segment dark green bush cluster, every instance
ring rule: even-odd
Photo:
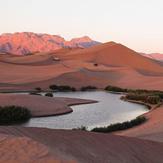
[[[46,95],[44,96],[53,97],[53,93],[51,93],[49,92],[45,94]]]
[[[161,98],[163,98],[163,91],[153,90],[146,90],[138,89],[134,90],[128,89],[127,93],[128,91],[130,93],[143,94],[153,95],[157,95]]]
[[[142,94],[137,94],[131,93],[127,95],[126,94],[126,99],[131,100],[141,101],[146,103],[153,104],[158,104],[161,100],[161,99],[158,95],[154,95]]]
[[[49,87],[51,90],[63,92],[75,91],[77,90],[73,87],[72,87],[65,85],[59,85],[61,86],[55,85],[50,85]]]
[[[82,126],[77,128],[71,129],[74,130],[78,130],[87,131],[87,127],[86,126]]]
[[[104,89],[107,91],[120,92],[127,92],[127,89],[122,88],[114,86],[108,86]]]
[[[152,95],[148,96],[147,97],[145,100],[146,103],[154,104],[158,104],[161,100],[161,98],[159,96],[155,95],[152,96]]]
[[[24,122],[30,119],[31,118],[31,114],[30,112],[27,108],[16,106],[7,106],[3,107],[0,107],[0,125],[6,125],[18,123]]]
[[[152,90],[138,89],[132,90],[134,89],[119,88],[121,87],[113,86],[110,85],[105,88],[106,91],[121,92],[133,93],[138,94],[142,94],[155,95],[161,97],[159,98],[163,98],[163,91],[156,90]]]
[[[142,117],[137,117],[136,119],[129,121],[128,121],[121,123],[112,124],[106,127],[101,127],[92,129],[91,131],[96,132],[108,133],[121,130],[125,130],[126,129],[131,128],[140,124],[141,124],[146,121],[146,118],[141,116]]]
[[[86,86],[84,87],[83,87],[79,90],[81,91],[85,91],[96,90],[98,88],[94,86]]]
[[[39,92],[43,90],[39,87],[36,87],[35,90]]]

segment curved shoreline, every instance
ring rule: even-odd
[[[140,101],[132,100],[127,99],[126,96],[122,96],[121,95],[120,100],[122,100],[126,102],[134,103],[146,106],[148,110],[149,111],[145,113],[138,116],[137,118],[140,117],[144,117],[146,120],[144,122],[137,125],[134,125],[131,127],[123,129],[119,129],[118,131],[118,129],[114,131],[109,132],[111,133],[115,133],[113,134],[119,133],[123,133],[123,131],[126,132],[124,131],[130,130],[137,127],[141,126],[141,125],[146,123],[149,118],[148,119],[147,115],[152,112],[156,109],[162,106],[163,104],[163,102],[162,102],[158,104],[154,105]],[[93,129],[97,129],[99,128],[99,130],[97,131],[93,131],[95,132],[99,132],[103,133],[107,133],[107,130],[105,130],[105,132],[104,131],[103,129],[107,128],[105,127],[98,127],[96,128],[96,127]],[[110,124],[113,126],[117,124],[118,123],[113,123],[115,124]],[[129,121],[125,121],[124,123],[126,123]],[[123,122],[121,124],[123,125]],[[134,118],[133,121],[135,120]],[[109,124],[108,127],[110,126]]]
[[[74,98],[56,97],[54,98],[42,96],[31,95],[13,94],[0,94],[0,105],[3,106],[11,105],[22,106],[27,108],[31,111],[32,117],[42,117],[53,116],[57,116],[70,113],[73,111],[71,107],[70,106],[82,104],[88,104],[95,103],[98,101],[92,100],[80,99]]]
[[[163,102],[158,104],[154,105],[140,101],[133,100],[129,100],[124,97],[124,99],[120,99],[128,102],[129,102],[138,104],[143,105],[147,107],[149,111],[139,116],[144,116],[150,112],[151,112],[156,109],[160,107],[163,103]],[[122,97],[123,97],[123,96],[122,95]]]
[[[76,98],[73,99],[78,100],[85,100],[82,102],[75,102],[71,104],[68,104],[67,107],[71,110],[61,113],[57,113],[59,114],[55,113],[56,114],[43,115],[38,116],[36,115],[37,116],[32,116],[32,118],[37,118],[41,117],[39,118],[44,117],[59,116],[65,115],[73,112],[73,108],[72,110],[71,106],[81,105],[88,104],[98,103],[98,101],[92,100],[87,100]],[[62,98],[61,96],[60,98]],[[70,99],[72,99],[71,97]]]

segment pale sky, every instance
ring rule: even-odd
[[[95,40],[103,42],[113,41],[121,43],[139,52],[145,52],[149,53],[154,52],[158,52],[163,53],[163,0],[0,0],[0,33],[9,33],[26,31],[30,32],[43,33],[55,34],[60,35],[69,40],[74,37],[79,37],[84,35],[88,35]]]

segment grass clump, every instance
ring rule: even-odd
[[[27,108],[18,106],[3,106],[5,107],[0,107],[0,125],[9,125],[17,123],[21,123],[26,121],[30,119],[31,117],[31,113]]]

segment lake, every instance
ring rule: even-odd
[[[122,95],[118,94],[114,94],[103,91],[94,91],[90,92],[75,92],[65,93],[57,92],[59,93],[54,93],[54,98],[57,97],[68,97],[72,98],[89,99],[100,101],[97,103],[80,105],[72,106],[73,112],[71,113],[59,116],[44,117],[36,118],[31,118],[27,123],[23,124],[23,126],[30,127],[43,127],[55,129],[68,129],[77,128],[82,126],[86,126],[90,129],[96,127],[107,126],[107,125],[119,122],[123,122],[129,120],[131,120],[142,114],[146,113],[148,111],[147,107],[142,105],[123,101],[119,99]]]

